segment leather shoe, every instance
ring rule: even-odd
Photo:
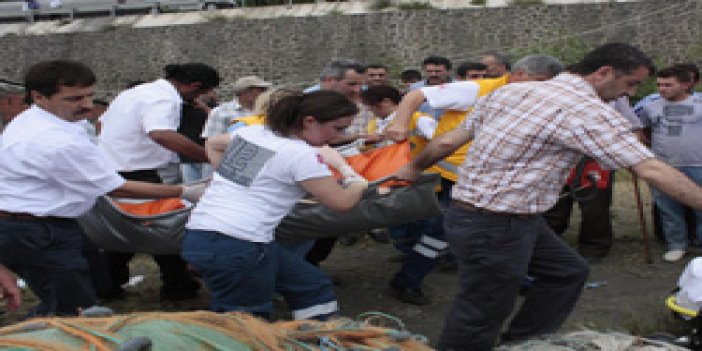
[[[422,293],[421,289],[417,288],[410,288],[402,287],[395,283],[391,283],[389,291],[391,296],[405,303],[416,305],[426,305],[430,303],[430,300]]]

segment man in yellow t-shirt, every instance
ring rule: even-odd
[[[409,134],[409,126],[413,114],[425,100],[432,108],[440,108],[446,110],[440,118],[432,139],[454,129],[462,123],[477,100],[481,97],[489,94],[508,83],[549,80],[563,70],[563,65],[555,58],[545,55],[529,55],[519,60],[513,65],[511,73],[498,78],[456,82],[447,84],[417,89],[407,93],[398,106],[394,123],[386,129],[385,134],[390,138],[397,141],[406,139]],[[400,271],[395,274],[391,283],[391,292],[402,301],[417,304],[426,304],[428,300],[421,291],[421,284],[424,277],[429,274],[442,254],[447,252],[448,246],[443,234],[443,220],[437,220],[432,227],[424,228],[423,232],[406,258]],[[464,161],[469,144],[466,144],[428,170],[439,173],[442,177],[440,199],[441,206],[448,207],[451,189],[456,179],[456,169]]]

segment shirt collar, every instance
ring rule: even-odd
[[[569,73],[565,72],[567,73],[562,73],[550,80],[552,82],[569,85],[573,87],[576,90],[587,94],[600,100],[600,98],[593,86],[589,83],[581,76]]]
[[[64,129],[74,132],[82,132],[84,129],[82,120],[74,121],[67,121],[40,107],[34,104],[30,108],[31,114],[43,120],[47,123],[52,123]]]
[[[176,99],[181,103],[185,102],[184,101],[179,93],[173,84],[167,80],[162,78],[160,78],[155,81],[154,80],[154,85],[168,92],[172,97]]]

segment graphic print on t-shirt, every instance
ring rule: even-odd
[[[673,104],[664,106],[663,113],[667,127],[667,135],[676,137],[682,135],[683,125],[685,123],[684,118],[686,116],[690,116],[693,114],[694,110],[693,106],[689,105],[674,105]]]
[[[249,187],[254,179],[264,166],[267,161],[276,153],[273,151],[256,144],[250,142],[238,136],[236,136],[229,145],[223,156],[222,160],[217,170],[220,175],[226,179],[234,183],[242,186]]]

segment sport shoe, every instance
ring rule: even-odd
[[[418,305],[426,305],[430,303],[430,300],[422,293],[421,289],[415,288],[410,288],[402,287],[391,282],[389,291],[391,296],[401,301],[409,304]]]
[[[685,254],[685,250],[670,250],[663,255],[663,259],[668,262],[676,262],[682,259]]]

